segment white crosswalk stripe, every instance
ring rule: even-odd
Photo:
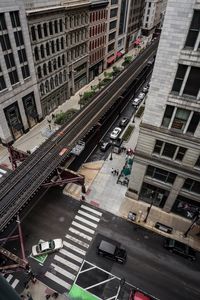
[[[74,275],[60,267],[52,263],[51,264],[52,268],[53,267],[55,271],[67,277],[67,278],[71,278],[69,279],[74,280],[75,279],[75,275]]]
[[[78,210],[78,213],[88,218],[93,220],[94,221],[98,222],[101,220],[98,218],[93,216],[88,213],[87,213],[82,210]]]
[[[81,209],[82,208],[93,213],[97,215],[102,216],[102,213],[85,205],[81,205]]]
[[[64,249],[60,249],[59,252],[65,256],[66,256],[77,262],[82,263],[83,261],[83,259],[79,257]]]
[[[65,281],[61,279],[55,275],[47,271],[45,274],[46,278],[47,276],[48,278],[62,286],[68,290],[71,288],[71,284],[69,284]]]
[[[56,254],[54,258],[57,262],[58,261],[64,265],[65,265],[70,268],[76,271],[77,271],[79,270],[79,266],[75,265],[75,264],[70,262],[67,260],[66,260],[63,258],[57,255]]]
[[[78,223],[78,222],[73,221],[72,224],[73,225],[89,233],[94,234],[95,232],[95,231],[91,229],[86,227],[86,226],[83,225]]]
[[[15,288],[19,282],[18,278],[17,280],[16,278],[13,283],[10,285],[14,288],[15,290]]]
[[[87,240],[90,241],[92,240],[92,237],[85,234],[77,230],[72,227],[70,227],[69,230],[70,232]]]
[[[94,228],[98,227],[96,226],[98,225],[94,223],[90,221],[89,221],[86,219],[76,215],[75,218],[75,219],[80,221]]]
[[[84,248],[89,248],[89,244],[86,243],[74,237],[72,237],[72,236],[67,234],[65,237],[70,240],[80,245],[81,246],[86,247]]]
[[[13,277],[13,275],[9,274],[7,278],[6,279],[7,282],[11,282],[10,281]]]
[[[83,250],[73,245],[72,244],[65,241],[63,241],[63,245],[69,248],[70,249],[71,249],[76,252],[84,256],[86,255],[86,251]]]

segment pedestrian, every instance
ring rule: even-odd
[[[46,299],[49,299],[51,296],[50,295],[46,295]]]
[[[56,298],[54,299],[58,298],[59,294],[56,292],[55,291],[52,295],[52,297]]]
[[[116,170],[116,174],[118,177],[119,173],[119,169]]]
[[[114,174],[114,169],[112,167],[111,172],[111,174],[115,175]]]

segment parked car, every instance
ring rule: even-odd
[[[120,247],[115,245],[114,243],[108,242],[104,240],[102,240],[98,246],[97,249],[97,254],[100,256],[102,256],[120,263],[122,264],[126,262],[127,255],[126,250]]]
[[[113,139],[117,139],[119,136],[122,130],[121,128],[117,127],[116,126],[112,132],[111,131],[110,138]]]
[[[194,250],[189,246],[181,242],[174,240],[175,239],[166,238],[164,242],[164,248],[165,248],[171,252],[174,253],[178,254],[192,261],[196,260],[196,254]]]
[[[102,141],[100,144],[100,149],[102,152],[106,152],[109,148],[111,145],[111,143],[110,142],[106,142]]]
[[[151,300],[151,298],[143,293],[139,291],[136,291],[131,299],[132,300]]]
[[[48,254],[60,249],[64,246],[63,245],[62,239],[55,239],[44,242],[40,242],[32,247],[32,254],[34,257],[37,256],[45,254]]]
[[[124,127],[128,124],[129,120],[128,118],[124,117],[120,122],[119,126]]]
[[[136,98],[132,101],[132,105],[135,107],[138,107],[141,101],[141,99],[137,98]]]
[[[149,88],[147,87],[149,86],[144,86],[142,91],[143,93],[147,93]]]
[[[142,92],[140,93],[138,93],[140,94],[136,97],[142,100],[144,99],[145,95],[146,94]]]

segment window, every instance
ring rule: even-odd
[[[11,67],[15,67],[15,63],[13,53],[11,53],[4,55],[4,56],[7,68],[8,69],[13,68]]]
[[[200,87],[200,80],[199,82],[200,74],[200,68],[196,67],[191,67],[191,69],[184,89],[183,94],[194,96],[196,97],[198,94]]]
[[[147,168],[146,175],[153,178],[163,182],[173,184],[176,177],[176,174],[171,172],[169,172],[165,170],[151,166],[148,166]]]
[[[167,127],[167,129],[170,123],[171,118],[174,110],[174,107],[169,105],[167,105],[163,119],[162,124],[163,127]]]
[[[50,54],[50,49],[48,41],[46,44],[46,53],[48,57]]]
[[[109,34],[109,41],[113,40],[114,39],[115,39],[116,32],[112,32],[114,33]]]
[[[21,67],[22,73],[24,79],[30,76],[30,73],[28,65],[25,65]]]
[[[37,27],[38,35],[39,39],[42,39],[42,31],[40,23]]]
[[[169,143],[165,143],[164,148],[162,154],[164,156],[171,158],[173,158],[176,150],[177,146]]]
[[[174,83],[172,89],[172,91],[178,92],[179,93],[184,79],[187,68],[187,66],[185,65],[180,65],[179,63],[178,68],[175,78]]]
[[[48,36],[47,25],[45,22],[43,25],[44,36],[47,37]]]
[[[59,27],[61,33],[63,30],[63,23],[61,18],[59,21]]]
[[[14,32],[14,34],[16,45],[17,47],[23,45],[24,45],[23,37],[22,32],[21,30],[19,31]]]
[[[39,60],[39,56],[38,47],[35,47],[34,50],[35,59],[36,61]]]
[[[53,35],[53,27],[52,22],[49,22],[49,31],[50,35]]]
[[[55,53],[55,50],[54,41],[51,41],[51,49],[52,53]]]
[[[200,156],[199,156],[195,164],[195,167],[200,167]]]
[[[184,183],[183,185],[183,189],[187,190],[191,192],[193,192],[199,194],[200,194],[200,182],[193,180],[189,178],[187,178]]]
[[[111,5],[113,5],[118,4],[118,0],[111,0]]]
[[[17,84],[15,83],[19,82],[18,75],[16,70],[11,71],[9,72],[9,76],[11,84],[12,85]]]
[[[45,45],[41,45],[40,48],[41,58],[44,58],[45,57],[44,46]]]
[[[36,39],[36,35],[35,28],[33,25],[31,28],[31,36],[33,41],[37,40]]]
[[[178,130],[183,131],[186,125],[188,118],[190,114],[190,111],[185,109],[179,108],[177,108],[176,112],[171,128]]]
[[[37,74],[39,79],[43,78],[42,77],[41,67],[39,66],[37,69]]]
[[[7,28],[5,20],[5,17],[3,13],[0,13],[0,31],[6,30]]]
[[[56,50],[59,51],[60,51],[59,39],[57,39],[56,42]]]
[[[118,16],[117,15],[118,9],[116,8],[112,9],[110,11],[110,18]]]
[[[112,51],[114,49],[115,43],[113,43],[109,45],[108,48],[108,52]]]
[[[0,75],[0,91],[4,90],[6,87],[6,85],[3,75]]]
[[[179,147],[177,154],[176,152],[175,160],[182,161],[187,149],[183,147]]]
[[[154,206],[161,207],[161,209],[164,205],[166,201],[169,194],[169,192],[163,189],[156,187],[151,184],[146,183],[144,182],[141,189],[140,195],[139,197],[145,202],[153,204]]]
[[[20,49],[19,51],[18,49],[18,54],[20,63],[23,63],[27,61],[27,58],[25,49]]]
[[[19,12],[17,11],[12,11],[14,12],[10,12],[11,22],[13,28],[20,27],[21,25],[20,26]]]
[[[163,142],[158,140],[156,140],[156,141],[153,152],[154,153],[160,154],[161,153],[162,145],[163,147]]]
[[[194,112],[191,120],[187,129],[187,133],[190,134],[194,134],[199,123],[200,119],[200,113]]]
[[[200,12],[199,10],[195,10],[193,16],[193,17],[188,34],[185,45],[185,47],[192,48],[194,48],[196,43],[197,39],[200,29]]]
[[[193,219],[200,208],[200,203],[189,199],[185,197],[179,195],[176,200],[172,209],[172,213],[173,212],[184,217],[188,219]]]
[[[9,38],[8,34],[5,34],[0,36],[0,41],[2,48],[3,51],[11,49],[10,39]]]
[[[55,33],[58,33],[58,23],[56,19],[54,22],[54,25]]]

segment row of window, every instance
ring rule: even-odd
[[[106,9],[102,10],[90,12],[90,23],[104,19],[106,19],[107,15],[107,11],[105,10]]]
[[[105,23],[101,23],[101,24],[96,25],[92,27],[90,27],[90,33],[89,31],[90,37],[95,36],[98,34],[100,34],[106,31],[106,25]]]
[[[106,38],[107,37],[103,36],[101,37],[96,39],[92,41],[90,41],[89,46],[89,50],[92,50],[97,48],[105,44]]]
[[[50,42],[44,43],[46,44],[41,44],[39,48],[39,46],[35,46],[34,49],[34,53],[35,61],[38,61],[47,57],[60,51],[64,49],[64,38],[62,37],[55,40],[53,40]]]
[[[43,76],[49,75],[51,73],[64,66],[65,64],[65,55],[63,54],[62,56],[58,56],[58,57],[53,59],[47,63],[45,63],[41,66],[38,66],[37,69],[37,74],[39,79],[43,78]]]
[[[173,160],[180,161],[182,161],[187,149],[183,147],[178,146],[173,144],[158,140],[156,140],[155,145],[153,151],[153,153],[159,155],[159,156],[163,156],[169,158]]]
[[[69,29],[73,29],[77,27],[84,26],[82,25],[87,25],[88,23],[88,16],[87,13],[79,15],[78,14],[76,15],[71,15],[66,18],[66,19],[67,28],[69,24]]]
[[[179,64],[172,89],[172,92],[178,93],[181,97],[183,95],[197,97],[200,90],[200,80],[199,82],[200,74],[200,68],[196,67]]]
[[[188,134],[193,135],[195,132],[200,120],[200,113],[198,112],[192,111],[185,109],[168,105],[167,106],[164,115],[162,123],[162,126],[169,129],[186,134]]]
[[[12,28],[16,28],[21,26],[20,22],[19,11],[12,11],[11,13],[10,11],[10,16],[12,27]],[[7,30],[7,26],[6,24],[5,17],[4,13],[0,13],[0,31]]]
[[[148,176],[157,180],[161,181],[165,183],[173,184],[175,180],[177,175],[175,173],[171,172],[149,165],[147,168],[146,172],[146,176]],[[183,186],[182,187],[182,188],[188,191],[198,194],[200,194],[200,182],[194,180],[189,178],[185,179]]]
[[[40,92],[41,96],[43,96],[53,90],[60,85],[64,83],[67,79],[67,74],[65,69],[64,71],[57,74],[49,79],[46,80],[45,83],[41,83],[40,86]]]
[[[52,36],[61,32],[63,32],[63,21],[62,19],[58,19],[60,20],[51,21],[47,23],[40,24],[32,26],[31,27],[31,35],[32,41],[36,41],[47,37]]]
[[[103,58],[104,56],[105,51],[103,47],[102,49],[100,49],[94,53],[90,55],[90,64],[92,64],[98,61],[98,60]]]
[[[87,39],[87,30],[85,29],[80,29],[68,34],[67,36],[66,34],[66,46],[69,47],[73,46],[78,43],[83,42]]]
[[[77,59],[78,58],[79,58],[87,53],[87,48],[86,44],[81,44],[83,45],[80,45],[68,51],[67,52],[67,62],[70,62]]]

